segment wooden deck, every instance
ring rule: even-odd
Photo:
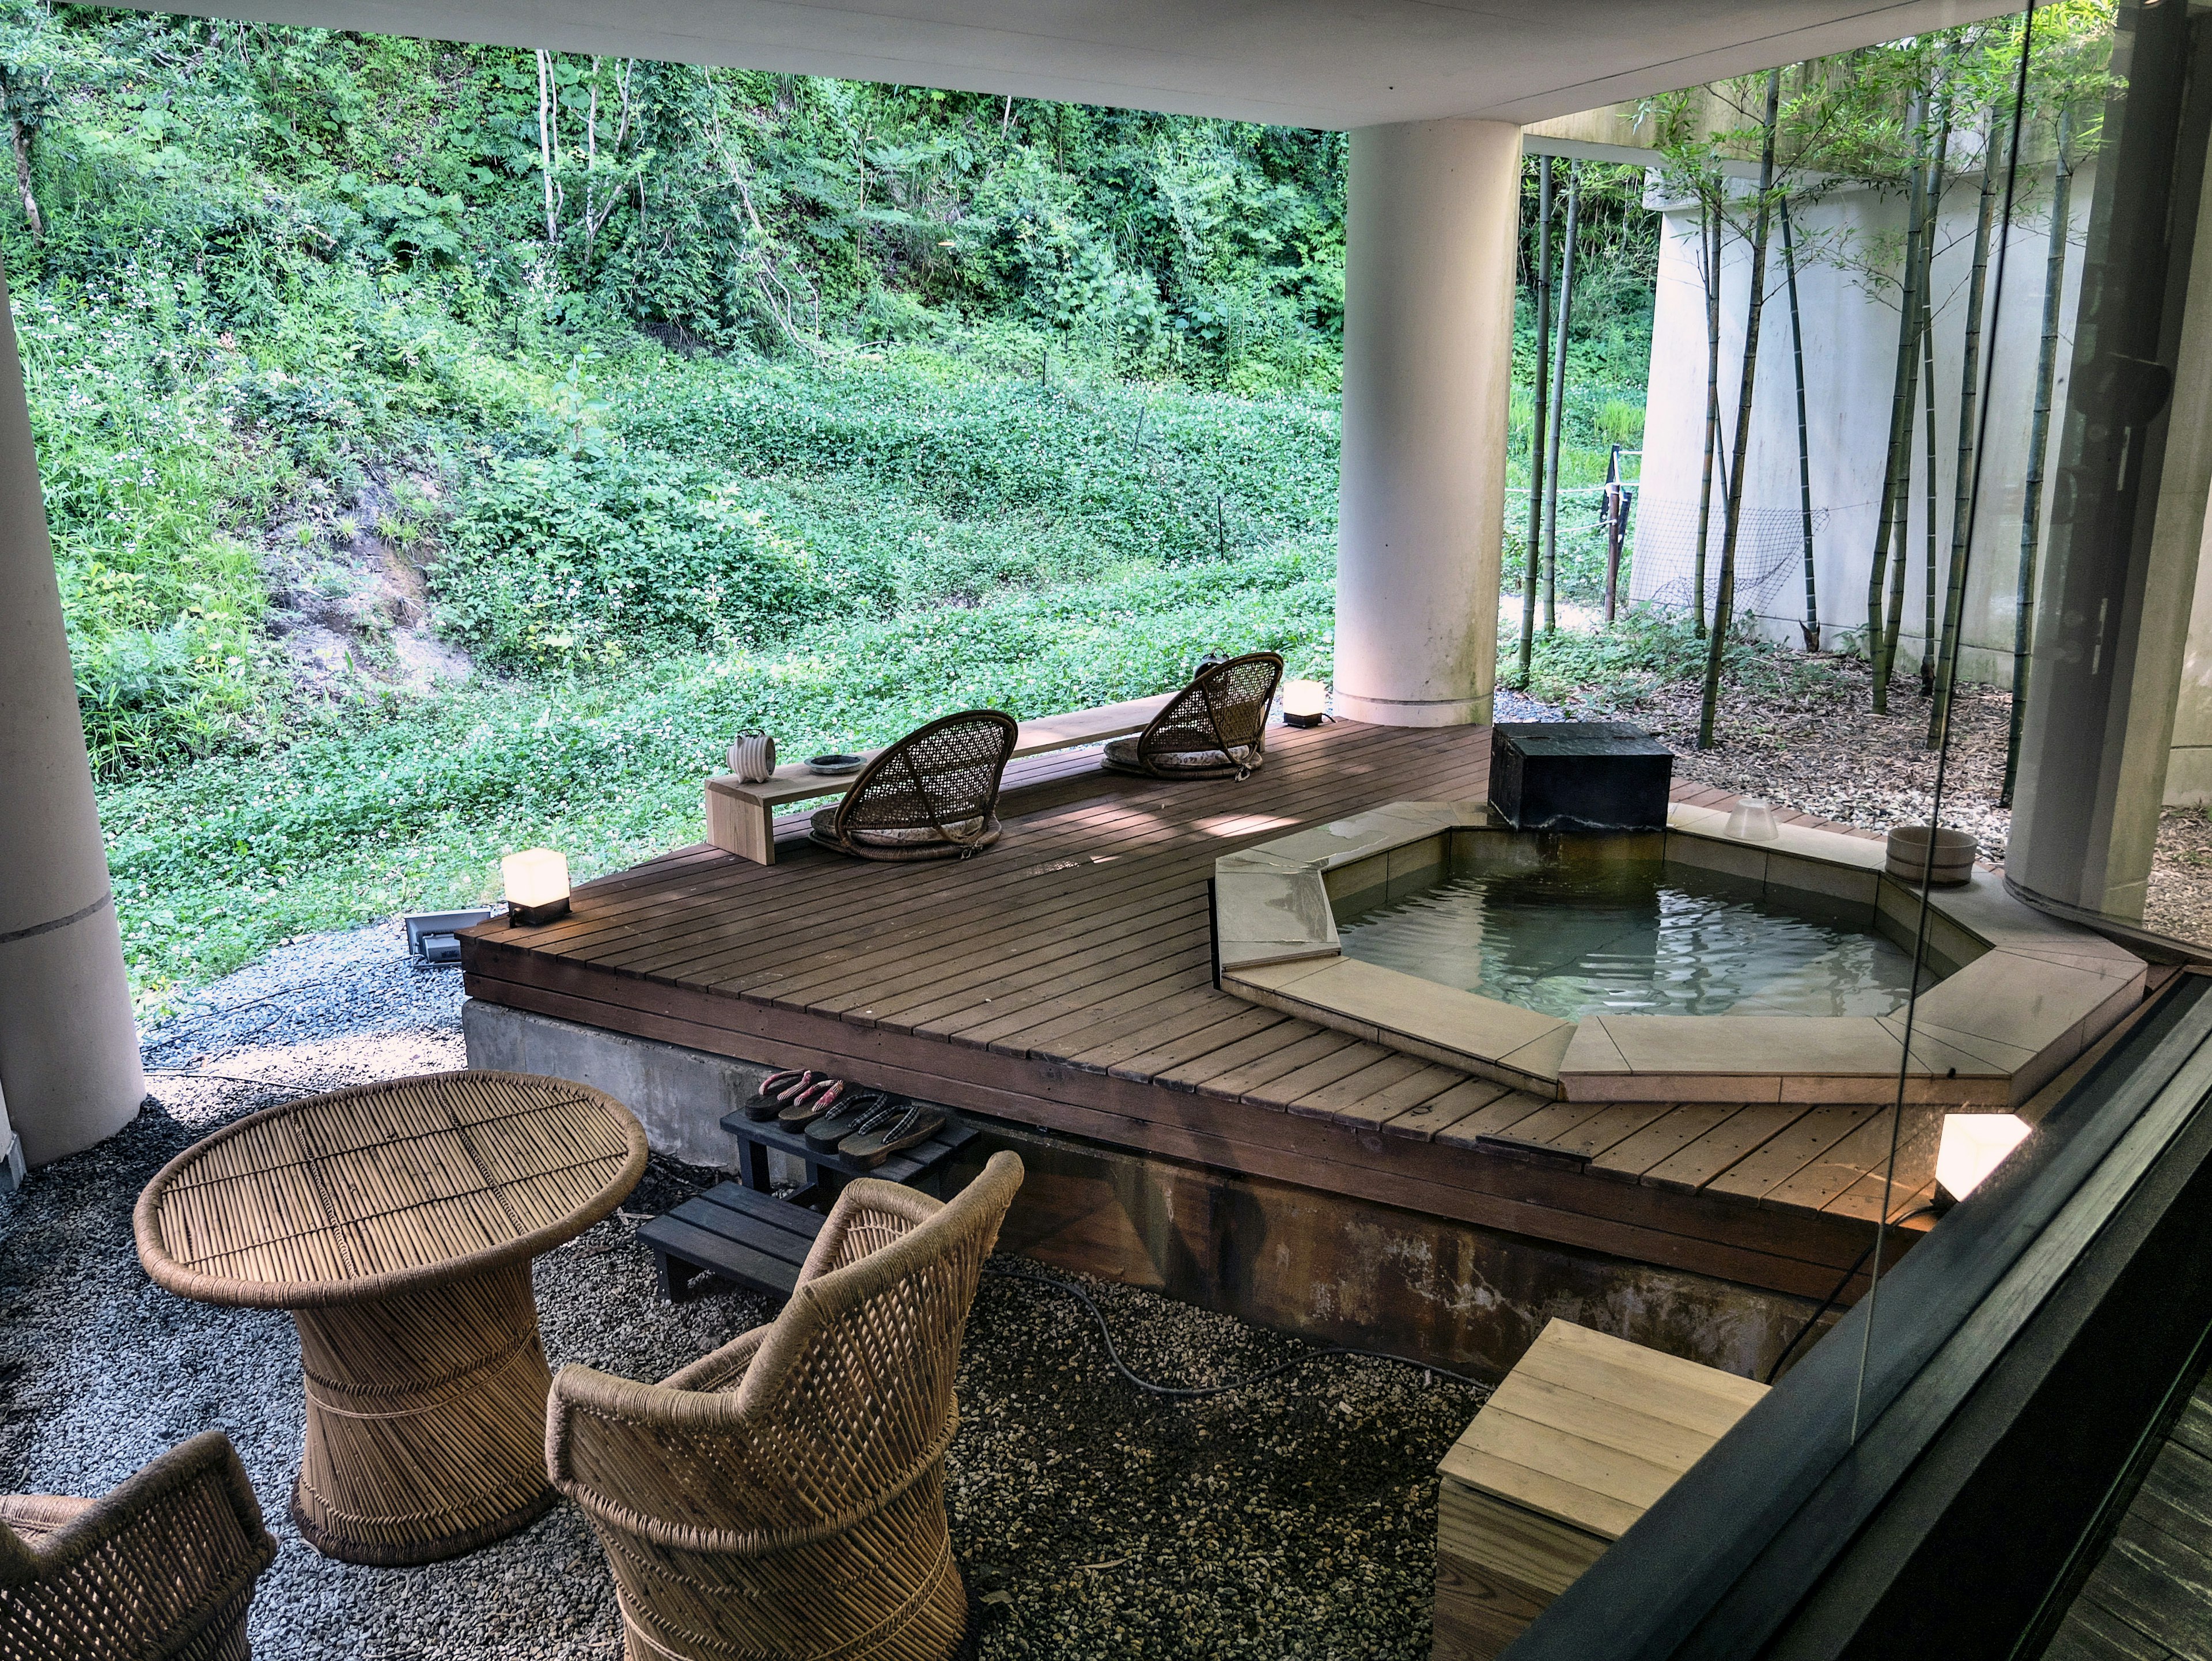
[[[2045,1654],[2050,1661],[2212,1661],[2212,1380],[2199,1380],[2110,1542],[2075,1600]]]
[[[1021,1124],[1776,1291],[1825,1297],[1868,1243],[1889,1144],[1887,1116],[1868,1107],[1579,1104],[1545,1101],[1242,1001],[1212,987],[1206,882],[1218,854],[1391,800],[1482,799],[1488,785],[1487,728],[1393,729],[1338,722],[1309,731],[1275,729],[1266,770],[1245,782],[1162,782],[1105,774],[1094,751],[1037,757],[1009,770],[1002,843],[970,861],[915,866],[855,862],[807,843],[797,818],[780,830],[777,864],[759,867],[701,845],[580,887],[572,918],[535,930],[489,924],[462,937],[468,994],[498,1004],[776,1066],[805,1064]],[[1912,1110],[1891,1218],[1911,1212],[1933,1170],[1934,1112]]]

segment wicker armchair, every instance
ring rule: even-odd
[[[1283,660],[1276,654],[1261,651],[1202,667],[1186,688],[1135,738],[1112,740],[1105,747],[1105,765],[1112,771],[1176,779],[1245,777],[1263,765],[1266,726],[1270,706],[1284,671]]]
[[[1,1661],[249,1661],[246,1615],[256,1583],[276,1551],[237,1455],[223,1433],[208,1431],[169,1451],[99,1500],[31,1494],[0,1496],[0,1628]]]
[[[995,710],[973,710],[940,718],[915,731],[882,751],[866,767],[842,801],[811,816],[811,838],[848,854],[873,860],[912,861],[963,856],[996,842],[1000,830],[994,812],[1004,770],[1017,740],[1018,727],[1012,717]]]
[[[839,1196],[781,1315],[654,1386],[569,1365],[556,1374],[548,1409],[547,1467],[554,1487],[580,1505],[601,1537],[617,1583],[629,1661],[781,1661],[836,1656],[842,1661],[937,1661],[955,1652],[966,1631],[966,1595],[951,1551],[943,1497],[943,1457],[958,1424],[953,1388],[963,1331],[981,1268],[1023,1177],[1019,1158],[1003,1151],[950,1203],[884,1182],[856,1179]]]

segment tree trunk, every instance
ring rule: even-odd
[[[557,247],[558,232],[552,137],[552,110],[553,86],[550,54],[542,49],[536,52],[539,86],[538,114],[546,236],[549,247]]]
[[[1753,240],[1745,336],[1724,519],[1720,569],[1701,706],[1698,748],[1712,747],[1718,691],[1725,646],[1732,622],[1733,589],[1743,494],[1747,472],[1747,451],[1763,306],[1765,259],[1771,204],[1781,70],[1770,71],[1765,106],[1758,202]]]
[[[1705,289],[1708,341],[1708,380],[1702,475],[1692,587],[1696,638],[1706,637],[1705,593],[1710,513],[1716,454],[1719,441],[1719,260],[1720,253],[1719,213],[1702,194],[1699,202],[1700,264]]]
[[[1809,447],[1802,335],[1792,224],[1786,195],[1778,204],[1795,368],[1795,386],[1801,498],[1801,514],[1805,614],[1802,625],[1806,651],[1814,654],[1820,649],[1821,636],[1817,591],[1812,501],[1809,478]]]
[[[1948,723],[1954,662],[1959,648],[1967,569],[1967,539],[1977,434],[1976,419],[1981,369],[1981,338],[1993,217],[1996,201],[1996,155],[2003,125],[1993,116],[1985,129],[1982,179],[1963,348],[1960,425],[1949,560],[1942,631],[1937,648],[1927,748],[1936,749],[1942,744]]]
[[[1909,459],[1919,342],[1919,246],[1926,181],[1924,160],[1915,160],[1908,187],[1906,237],[1900,274],[1900,322],[1893,392],[1892,415],[1874,546],[1870,560],[1866,616],[1866,646],[1872,678],[1873,706],[1877,714],[1887,710],[1887,675],[1883,658],[1883,616],[1886,581],[1896,520],[1904,507],[1909,479]],[[1924,100],[1915,109],[1916,117],[1924,119]]]
[[[2061,319],[2070,201],[2070,169],[2065,149],[2070,136],[2070,115],[2063,112],[2059,119],[2042,330],[2024,490],[2023,514],[2016,595],[2012,705],[2006,765],[1999,803],[2009,808],[2015,783],[2027,701],[2045,456],[2047,447]]]
[[[1554,387],[1546,491],[1542,583],[1544,627],[1547,634],[1556,631],[1558,497],[1568,367],[1567,352],[1578,235],[1579,170],[1571,161],[1559,300],[1553,365]]]
[[[45,232],[42,215],[33,191],[31,167],[31,143],[29,131],[19,118],[10,117],[11,137],[16,175],[21,199],[28,228],[34,241],[43,242]]]
[[[1539,197],[1538,269],[1534,288],[1536,360],[1532,390],[1532,435],[1530,449],[1530,491],[1519,654],[1519,681],[1525,691],[1532,673],[1533,635],[1538,596],[1548,411],[1553,187],[1552,157],[1538,157]]]

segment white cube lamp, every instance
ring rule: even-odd
[[[1949,1113],[1943,1119],[1936,1169],[1939,1205],[1965,1198],[1989,1176],[2030,1133],[2032,1128],[2016,1115],[2007,1113]]]
[[[565,855],[550,849],[532,849],[503,856],[501,868],[510,925],[537,926],[568,914],[570,908],[570,889]]]
[[[1282,693],[1283,720],[1286,725],[1301,727],[1312,727],[1321,725],[1326,715],[1327,687],[1322,682],[1308,679],[1294,679],[1285,683]]]

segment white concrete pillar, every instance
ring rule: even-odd
[[[104,1140],[135,1116],[144,1094],[135,1024],[76,697],[4,275],[0,277],[0,1089],[28,1164],[41,1165]]]
[[[1334,688],[1336,712],[1352,720],[1396,726],[1438,726],[1489,721],[1494,674],[1510,399],[1521,149],[1519,127],[1506,122],[1447,119],[1357,129],[1350,145]]]

